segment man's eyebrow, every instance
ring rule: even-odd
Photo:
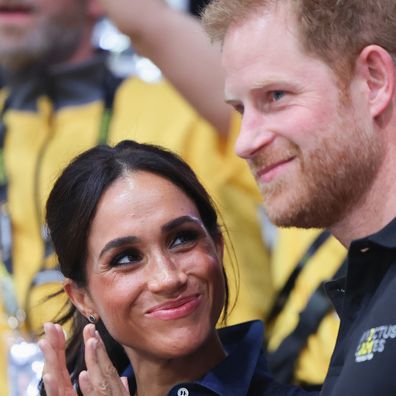
[[[203,227],[202,221],[198,218],[194,216],[186,215],[172,220],[161,227],[161,230],[167,232],[171,231],[172,229],[176,228],[181,225],[187,223],[193,223]]]
[[[224,94],[224,101],[226,104],[233,105],[236,103],[241,103],[242,101],[240,98],[233,94],[227,91],[225,91]],[[265,85],[257,84],[256,86],[256,84],[248,91],[256,91],[260,90],[265,87]]]
[[[117,238],[108,242],[101,251],[99,255],[99,259],[100,258],[109,250],[121,247],[125,245],[136,243],[136,242],[140,239],[134,236],[129,236],[125,237]]]

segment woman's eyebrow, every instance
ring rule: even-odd
[[[116,248],[122,247],[122,246],[131,244],[135,243],[140,240],[139,239],[138,237],[132,236],[126,236],[128,237],[123,237],[117,238],[108,242],[101,251],[99,255],[99,259],[100,258],[109,250]]]
[[[185,215],[172,220],[162,226],[161,229],[164,232],[168,232],[172,230],[177,227],[186,223],[191,223],[196,224],[202,227],[203,227],[202,221],[198,218],[194,216],[186,215]]]
[[[139,241],[139,238],[134,236],[127,236],[123,237],[117,238],[108,242],[100,252],[99,257],[100,258],[109,250],[121,247],[127,245],[135,243]],[[197,217],[186,215],[172,220],[162,226],[161,229],[164,232],[168,232],[181,225],[187,223],[192,223],[197,224],[202,227],[202,222]]]

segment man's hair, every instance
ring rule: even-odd
[[[257,11],[269,9],[275,5],[286,4],[293,7],[302,46],[306,51],[327,63],[341,79],[347,78],[353,69],[354,61],[363,48],[371,44],[376,44],[387,50],[396,64],[396,0],[213,0],[206,8],[203,14],[203,24],[212,41],[223,43],[227,31],[230,25],[237,24],[255,15]]]

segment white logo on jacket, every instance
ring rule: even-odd
[[[362,362],[368,361],[373,359],[376,353],[382,353],[385,349],[387,340],[394,339],[396,338],[396,325],[385,325],[373,328],[372,328],[364,332],[360,340],[357,348],[355,354],[355,361],[359,363]]]

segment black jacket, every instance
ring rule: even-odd
[[[340,330],[328,373],[320,395],[327,396],[387,396],[396,395],[396,218],[383,229],[374,235],[352,242],[348,255],[348,272],[346,278],[328,283],[328,294],[332,299],[341,320]]]

